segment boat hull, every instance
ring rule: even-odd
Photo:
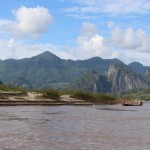
[[[143,102],[141,102],[138,104],[126,103],[122,104],[122,106],[142,106],[143,104]]]

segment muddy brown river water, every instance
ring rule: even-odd
[[[0,107],[0,150],[150,150],[150,103],[144,103],[143,107],[139,106],[129,107],[124,107],[120,105],[101,105],[96,109],[91,106],[56,106],[52,107],[48,106],[6,106]]]

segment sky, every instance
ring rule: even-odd
[[[79,60],[88,59],[92,57],[100,57],[104,59],[110,59],[117,58],[128,64],[132,62],[139,62],[146,66],[150,66],[150,0],[85,0],[14,0],[0,0],[0,58],[1,60],[13,58],[14,59],[29,58],[45,51],[49,51],[63,59],[68,59]]]

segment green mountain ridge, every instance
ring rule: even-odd
[[[149,68],[146,66],[144,66],[138,62],[133,62],[129,64],[128,67],[139,74],[144,76],[146,72],[146,70]]]
[[[115,63],[119,64],[123,64],[126,65],[124,63],[117,59],[103,59],[99,57],[95,57],[85,60],[79,60],[75,61],[68,59],[70,60],[65,60],[58,57],[50,52],[46,51],[46,52],[30,58],[26,58],[18,60],[13,59],[1,60],[0,63],[0,80],[5,84],[11,84],[15,86],[21,86],[33,89],[40,88],[46,88],[65,89],[69,84],[69,83],[82,76],[87,70],[91,70],[95,71],[98,75],[102,76],[106,75],[109,69],[110,65]],[[130,64],[130,68],[132,66],[134,66]]]

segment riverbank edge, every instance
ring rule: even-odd
[[[98,103],[88,102],[84,100],[73,98],[70,97],[70,95],[64,95],[60,96],[60,99],[48,99],[41,97],[41,94],[34,92],[21,93],[21,92],[14,93],[4,92],[5,93],[0,93],[5,97],[4,99],[0,99],[0,106],[9,106],[26,105],[38,105],[49,106],[53,106],[70,105],[82,106],[85,105],[94,105]],[[100,104],[98,105],[104,105],[104,103]]]

